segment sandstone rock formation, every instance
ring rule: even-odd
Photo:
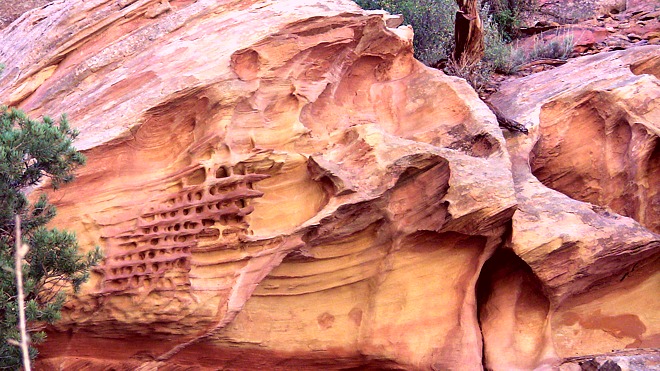
[[[656,297],[660,283],[658,252],[658,236],[660,173],[660,103],[658,47],[644,47],[576,59],[561,67],[504,84],[491,99],[492,103],[510,117],[530,125],[530,135],[508,138],[507,142],[512,161],[518,208],[513,218],[513,231],[509,245],[511,252],[503,253],[486,268],[486,277],[492,277],[484,290],[489,294],[481,310],[481,321],[484,332],[486,360],[492,354],[500,369],[534,367],[529,358],[556,355],[562,358],[611,352],[629,348],[657,348],[659,344],[658,302]],[[531,357],[501,359],[510,343]],[[509,330],[509,343],[487,341],[492,331],[494,339]],[[515,264],[503,264],[507,259]]]
[[[59,208],[55,225],[75,230],[84,249],[102,245],[106,257],[80,295],[69,301],[61,322],[50,330],[38,366],[42,369],[306,369],[507,370],[559,365],[565,357],[658,346],[657,301],[651,296],[658,286],[658,99],[657,46],[568,64],[557,71],[584,75],[584,82],[561,82],[557,74],[546,77],[547,85],[526,80],[493,97],[493,105],[530,128],[530,136],[512,135],[505,140],[493,114],[464,81],[426,67],[412,58],[411,29],[386,27],[387,14],[364,12],[350,1],[232,1],[63,0],[30,13],[0,32],[0,59],[8,66],[0,79],[0,98],[34,115],[67,113],[81,134],[76,144],[89,158],[75,182],[49,195]],[[566,133],[581,130],[593,141],[593,160],[585,157],[589,147]],[[596,65],[611,72],[609,77],[587,74]],[[596,151],[602,142],[609,146],[604,155]]]

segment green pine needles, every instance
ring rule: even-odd
[[[76,130],[71,129],[64,115],[57,123],[45,116],[40,122],[30,119],[20,110],[0,106],[0,369],[19,369],[21,365],[19,342],[17,293],[14,269],[16,215],[20,216],[23,242],[30,247],[23,261],[23,282],[27,324],[31,345],[38,344],[45,340],[44,326],[58,320],[68,291],[77,291],[89,277],[89,271],[102,257],[98,247],[84,256],[79,254],[76,237],[73,233],[47,228],[46,224],[56,215],[55,207],[49,204],[45,195],[41,195],[37,201],[31,204],[24,193],[26,189],[40,184],[44,177],[49,178],[54,188],[73,180],[73,171],[85,163],[85,157],[73,147],[72,142],[78,134]],[[30,345],[30,358],[36,358],[37,350]]]

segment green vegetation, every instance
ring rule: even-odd
[[[401,1],[389,0],[356,0],[356,3],[365,9],[383,9],[393,14],[402,14],[406,23],[411,25],[415,31],[414,44],[415,57],[424,63],[431,66],[443,65],[446,73],[465,78],[475,89],[480,90],[487,81],[494,69],[494,63],[504,63],[502,62],[493,62],[507,59],[510,52],[506,47],[503,37],[499,29],[493,22],[493,17],[488,15],[488,7],[484,7],[481,13],[484,24],[485,55],[483,60],[476,65],[464,67],[459,67],[450,61],[452,51],[454,47],[454,22],[455,14],[458,8],[454,0],[405,0]]]
[[[357,4],[366,9],[383,9],[393,14],[402,14],[406,23],[411,25],[415,31],[414,50],[417,59],[430,66],[442,66],[446,73],[464,78],[478,91],[482,91],[493,72],[510,74],[516,72],[522,65],[540,59],[567,59],[573,47],[573,39],[569,36],[558,37],[546,43],[536,38],[532,51],[526,51],[514,41],[519,35],[518,30],[522,24],[521,13],[531,6],[528,0],[489,0],[483,3],[480,9],[480,15],[483,23],[484,43],[484,55],[482,61],[470,66],[460,67],[451,61],[451,53],[454,47],[454,17],[458,8],[454,0],[355,0]]]
[[[547,41],[543,40],[536,35],[533,40],[533,46],[530,48],[524,48],[520,47],[516,44],[507,46],[508,50],[508,58],[502,60],[495,64],[496,69],[500,72],[508,74],[516,73],[521,66],[535,61],[547,59],[560,60],[567,60],[573,50],[574,44],[574,40],[572,34],[560,34],[558,31],[553,38]]]
[[[383,9],[393,14],[402,14],[406,24],[410,24],[416,33],[413,41],[415,57],[427,65],[435,65],[438,61],[448,59],[453,48],[454,38],[454,17],[458,8],[454,0],[356,0],[355,2],[364,9]]]
[[[16,229],[15,214],[21,217],[22,240],[30,247],[24,259],[22,268],[26,318],[32,344],[38,344],[45,340],[44,325],[58,321],[68,290],[76,291],[89,278],[89,269],[102,258],[99,248],[85,255],[79,254],[77,242],[73,233],[47,228],[46,224],[55,216],[56,211],[43,194],[32,205],[23,193],[29,188],[39,185],[45,177],[49,178],[54,189],[73,179],[73,171],[85,162],[84,156],[71,145],[78,132],[70,128],[64,115],[57,123],[45,116],[41,121],[30,120],[22,111],[0,106],[0,369],[19,369],[21,364],[19,343],[17,290],[14,271],[15,237]],[[30,346],[30,358],[36,358],[37,350]]]
[[[521,13],[525,10],[531,7],[529,0],[491,0],[486,3],[488,8],[488,14],[492,19],[502,37],[506,42],[510,42],[519,36],[519,28],[522,26]]]
[[[416,58],[428,65],[435,65],[440,61],[449,59],[454,46],[454,28],[455,14],[458,9],[455,0],[356,0],[356,3],[365,9],[383,9],[393,14],[402,14],[406,23],[411,25],[415,32],[414,46]],[[504,46],[506,42],[511,40],[520,24],[518,7],[510,8],[507,1],[506,6],[502,5],[505,0],[492,0],[497,2],[496,12],[491,11],[491,6],[487,4],[482,7],[481,16],[484,23],[485,51],[485,60],[489,61],[504,57]],[[522,0],[512,0],[517,4]]]

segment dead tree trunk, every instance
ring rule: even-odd
[[[484,50],[483,33],[483,26],[480,18],[477,0],[456,0],[459,8],[456,14],[455,27],[455,46],[453,54],[453,60],[460,68],[472,66],[477,63],[482,59]]]

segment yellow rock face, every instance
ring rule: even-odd
[[[559,364],[560,358],[629,346],[654,347],[659,331],[653,302],[640,298],[657,286],[657,275],[651,274],[659,243],[655,228],[657,185],[652,142],[658,132],[636,126],[644,116],[651,122],[657,113],[655,102],[632,95],[633,88],[621,81],[620,93],[649,110],[626,111],[630,126],[604,113],[597,120],[580,110],[570,117],[573,126],[605,125],[600,135],[588,135],[616,148],[605,163],[575,158],[575,168],[588,173],[605,165],[608,174],[623,174],[614,180],[592,176],[599,189],[611,189],[636,181],[639,187],[620,197],[569,194],[580,202],[546,187],[550,167],[570,170],[559,159],[584,156],[585,147],[574,141],[561,141],[565,156],[553,156],[562,123],[570,119],[555,112],[573,98],[545,104],[551,93],[539,94],[536,105],[505,104],[513,95],[494,100],[500,109],[520,121],[532,116],[529,137],[513,136],[506,142],[493,114],[465,81],[426,67],[413,59],[410,27],[387,28],[388,14],[363,12],[352,1],[75,1],[58,2],[33,12],[1,32],[0,59],[8,66],[0,79],[0,97],[34,115],[67,113],[81,134],[76,144],[89,158],[74,182],[49,196],[59,209],[54,226],[75,230],[83,250],[101,245],[106,256],[80,294],[68,301],[61,323],[49,329],[49,339],[41,349],[40,369],[307,369],[481,370],[484,366],[501,371]],[[644,150],[625,145],[632,138],[645,138]],[[594,109],[602,103],[584,92],[584,101]],[[605,211],[605,205],[640,222]],[[629,199],[641,205],[626,212]],[[653,68],[643,62],[632,70]],[[601,208],[580,201],[599,201]],[[625,147],[633,154],[618,157]]]

